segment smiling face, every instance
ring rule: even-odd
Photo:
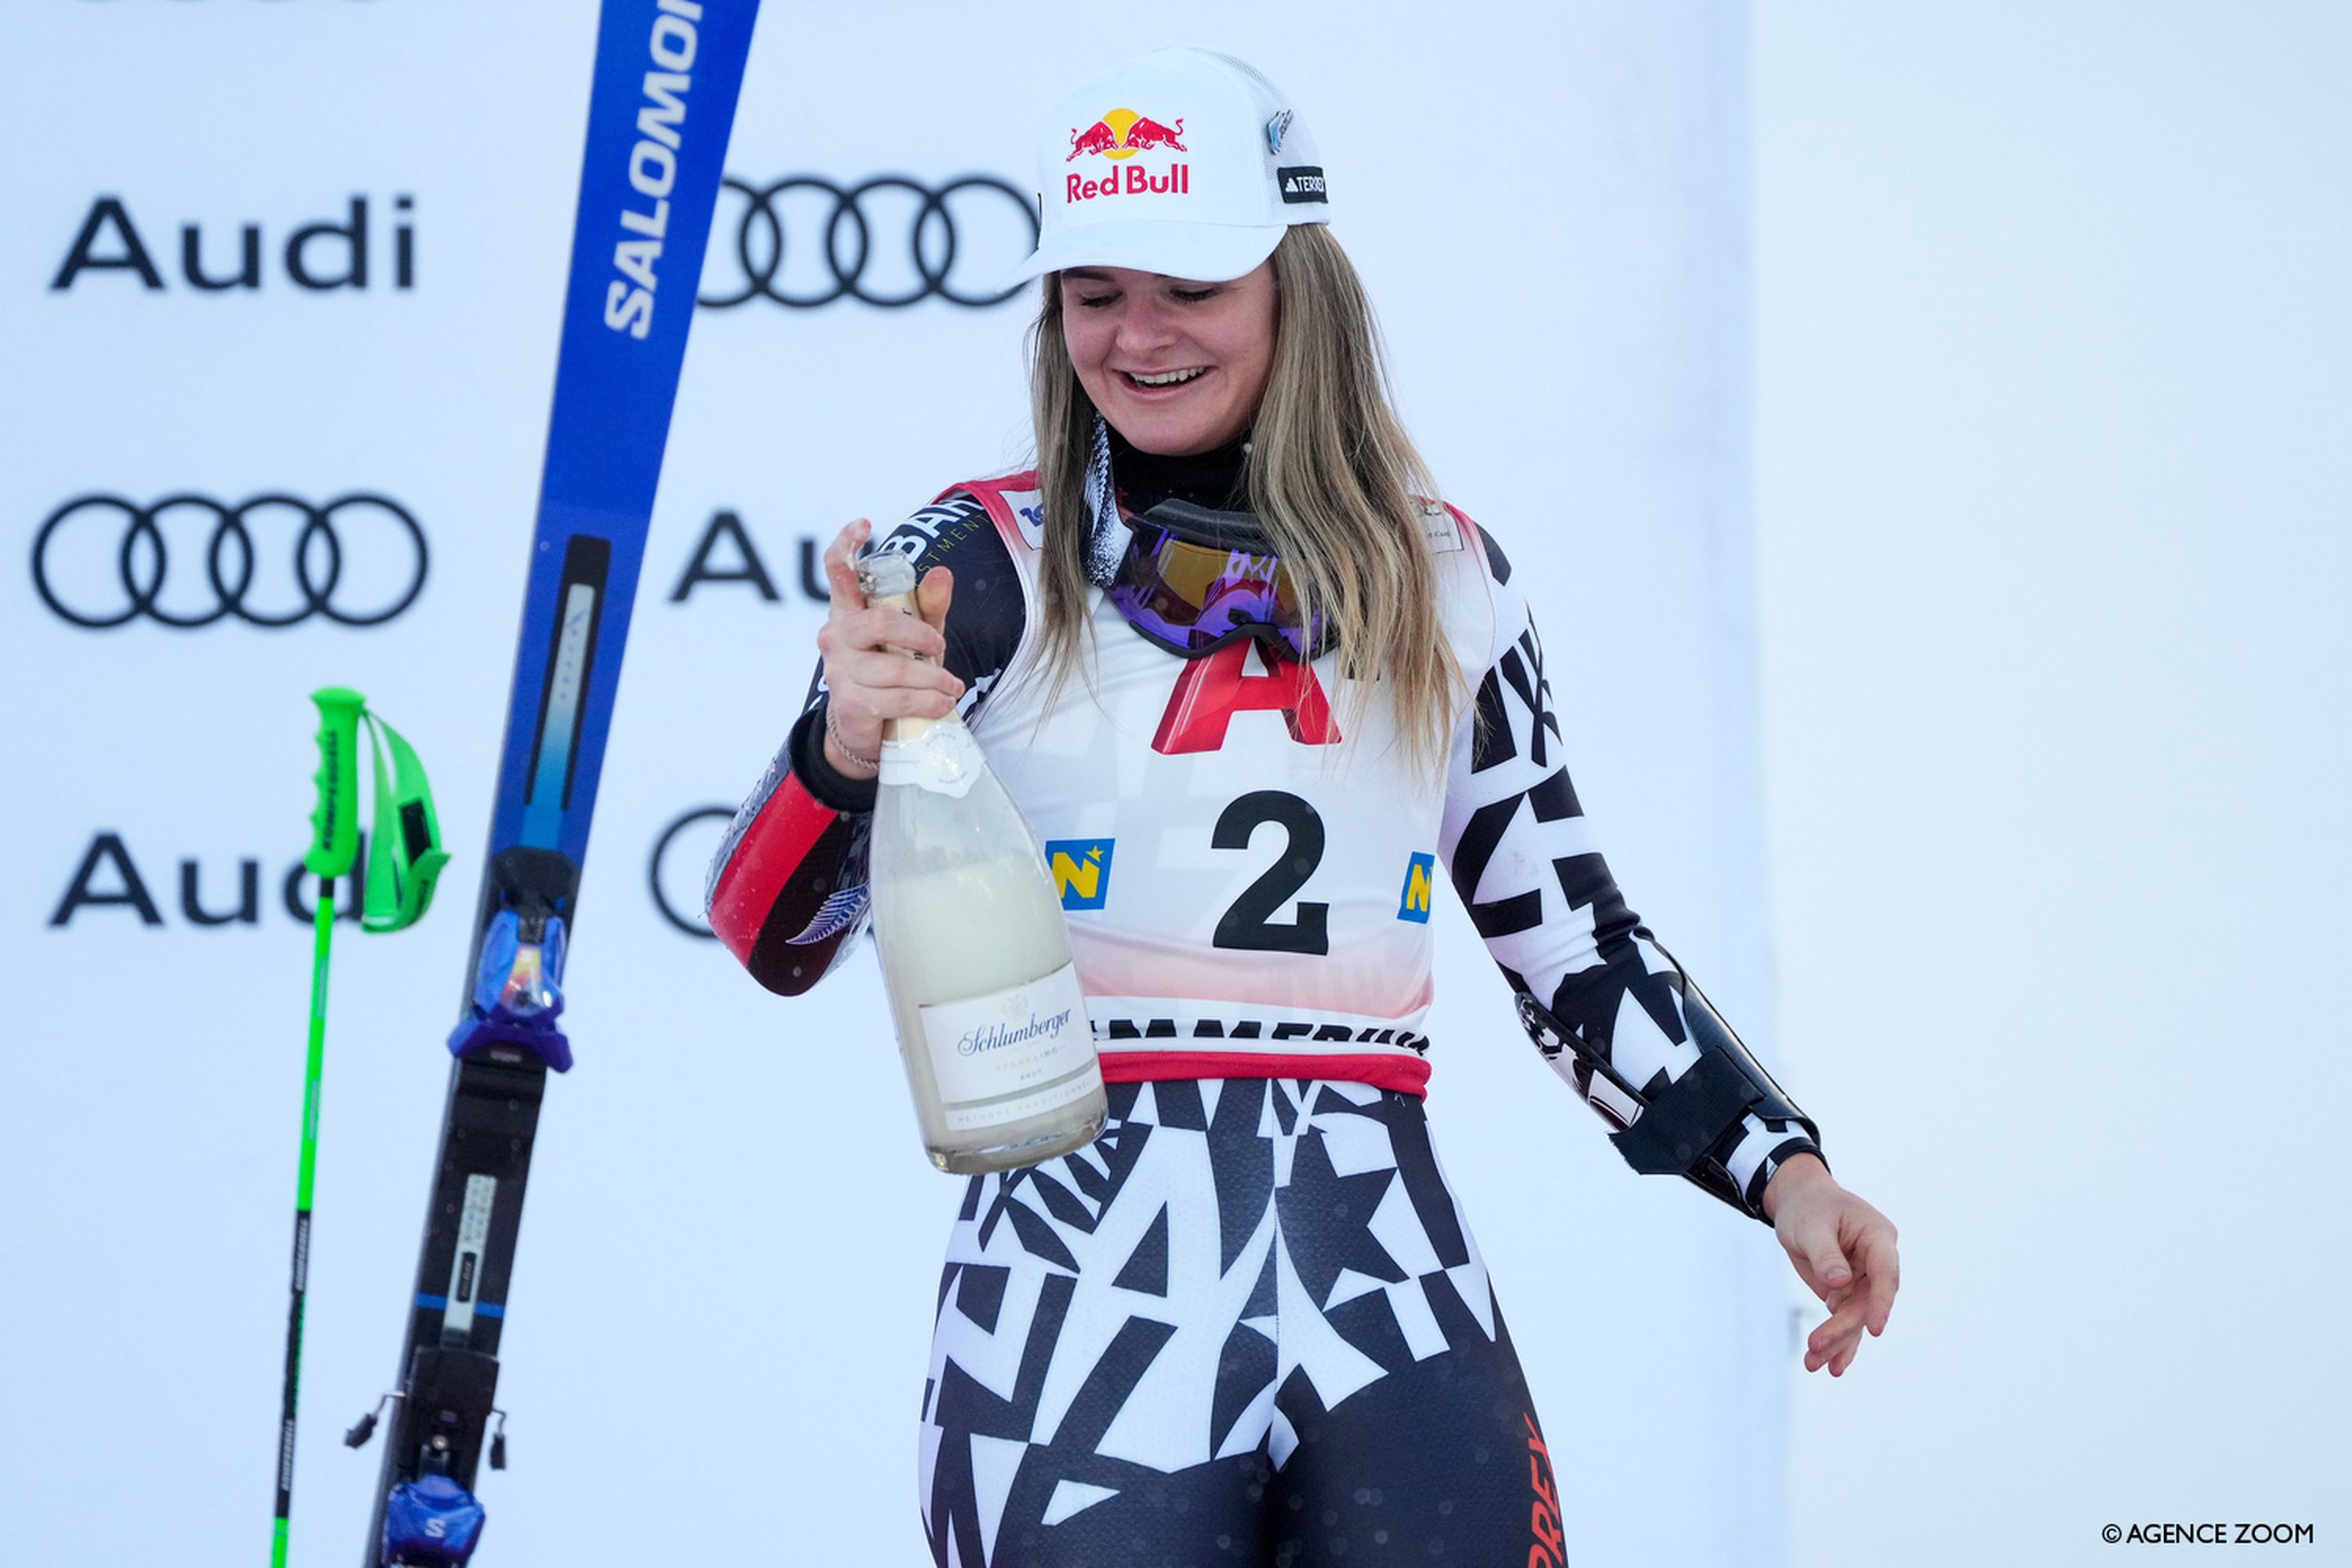
[[[1233,440],[1248,428],[1271,368],[1278,298],[1270,259],[1244,277],[1224,282],[1198,282],[1136,269],[1097,267],[1066,269],[1059,274],[1064,341],[1079,382],[1106,419],[1139,451],[1170,456],[1202,453]]]

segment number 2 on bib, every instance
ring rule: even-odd
[[[1285,830],[1286,846],[1272,866],[1248,887],[1219,921],[1212,942],[1216,948],[1328,955],[1328,903],[1300,901],[1292,922],[1276,924],[1270,919],[1302,889],[1318,866],[1326,847],[1326,831],[1320,816],[1307,800],[1281,791],[1256,791],[1238,797],[1222,813],[1214,827],[1212,844],[1219,849],[1247,849],[1258,826],[1271,822]]]

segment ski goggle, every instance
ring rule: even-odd
[[[1330,629],[1326,615],[1305,613],[1290,575],[1253,519],[1244,514],[1216,511],[1171,498],[1126,521],[1131,539],[1107,595],[1140,636],[1186,658],[1201,658],[1243,637],[1253,637],[1297,662],[1309,662],[1330,649]]]

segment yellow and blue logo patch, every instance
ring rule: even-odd
[[[1043,847],[1066,910],[1101,910],[1108,900],[1115,839],[1099,839],[1047,841]]]
[[[1397,920],[1427,924],[1431,918],[1432,889],[1435,867],[1434,855],[1416,852],[1410,858],[1404,880]]]

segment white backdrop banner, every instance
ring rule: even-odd
[[[1324,148],[1336,224],[1381,309],[1404,414],[1450,498],[1496,534],[1528,579],[1580,791],[1631,900],[1799,1098],[1804,1076],[1774,1040],[1763,902],[1748,506],[1746,20],[1732,0],[1520,8],[1196,5],[1166,18],[1006,5],[803,8],[769,0],[742,94],[637,603],[568,976],[576,1070],[550,1083],[501,1353],[513,1468],[484,1479],[487,1563],[920,1562],[916,1426],[941,1247],[961,1189],[921,1159],[871,957],[793,1002],[760,991],[699,926],[703,867],[803,700],[824,593],[816,551],[851,516],[898,517],[952,481],[1026,458],[1023,340],[1034,300],[998,287],[1031,238],[1032,121],[1079,78],[1143,47],[1190,39],[1244,55],[1295,94]],[[447,0],[59,0],[0,15],[41,155],[19,157],[0,242],[0,479],[4,866],[0,866],[0,1173],[7,1183],[0,1471],[10,1562],[249,1564],[267,1545],[310,947],[300,887],[318,685],[360,688],[432,766],[452,849],[441,906],[412,932],[336,942],[293,1533],[298,1563],[355,1562],[378,1463],[336,1438],[392,1383],[413,1277],[507,693],[551,384],[597,16],[588,0],[474,7]],[[1681,1182],[1636,1179],[1517,1029],[1505,986],[1443,887],[1432,1127],[1492,1270],[1559,1465],[1571,1556],[1582,1566],[1784,1562],[1784,1407],[1795,1352],[1792,1285],[1769,1234]]]

